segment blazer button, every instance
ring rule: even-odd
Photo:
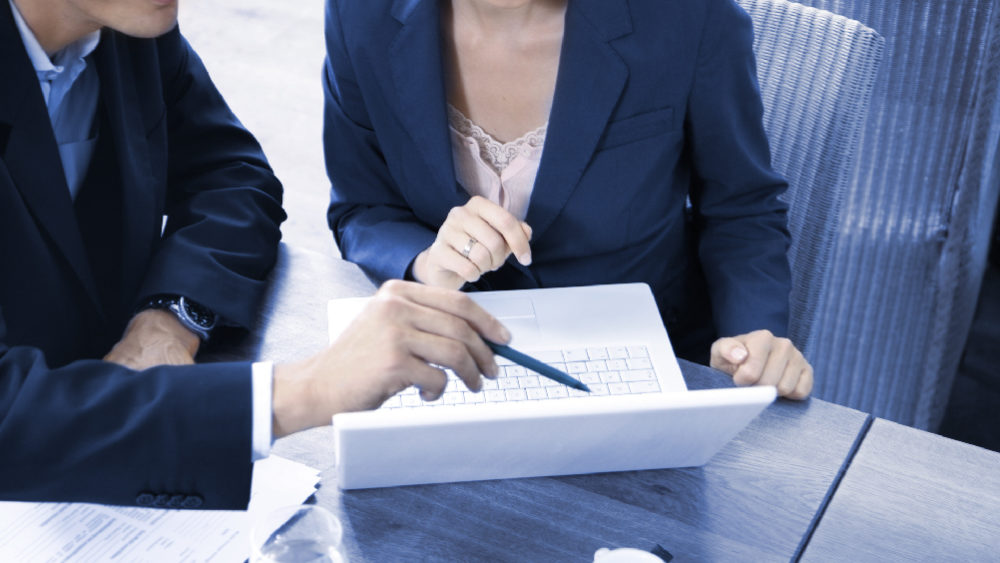
[[[167,506],[171,508],[181,508],[186,497],[183,495],[178,494],[170,497]]]
[[[167,507],[170,499],[170,495],[166,494],[157,494],[154,500],[153,506],[158,507]]]
[[[139,506],[152,506],[154,502],[154,496],[150,493],[144,492],[139,494],[136,498],[136,504]]]
[[[192,509],[196,509],[201,507],[203,503],[203,499],[198,495],[188,495],[184,500],[182,506],[183,508]]]

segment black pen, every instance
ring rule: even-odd
[[[550,366],[538,360],[509,347],[505,345],[498,344],[484,339],[487,345],[493,350],[495,354],[508,359],[528,369],[557,382],[564,384],[578,390],[589,392],[591,391],[587,385],[565,373]]]

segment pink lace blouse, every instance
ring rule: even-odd
[[[448,113],[454,164],[457,181],[471,195],[479,195],[501,206],[517,218],[524,220],[541,158],[547,128],[547,124],[508,143],[500,143],[449,103]]]

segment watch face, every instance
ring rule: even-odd
[[[216,316],[208,309],[183,297],[180,298],[182,308],[186,316],[198,326],[206,330],[214,328],[216,321]]]

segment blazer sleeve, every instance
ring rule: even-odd
[[[142,300],[160,292],[184,295],[207,306],[230,322],[249,328],[265,290],[264,278],[275,262],[280,234],[279,225],[286,218],[281,206],[282,186],[273,174],[257,142],[232,113],[210,79],[202,62],[178,30],[173,30],[156,41],[162,78],[167,140],[167,175],[166,228],[152,260],[138,298]]]
[[[0,500],[78,502],[182,508],[245,509],[249,499],[251,476],[251,368],[249,364],[214,364],[152,368],[140,374],[127,368],[96,360],[77,361],[56,369],[49,368],[39,348],[7,345],[7,328],[0,308]]]
[[[698,232],[699,258],[707,280],[716,328],[720,336],[730,336],[765,328],[779,336],[787,335],[791,278],[787,255],[790,239],[787,227],[787,205],[777,197],[787,189],[787,182],[771,169],[769,145],[763,128],[763,111],[752,47],[752,28],[750,18],[732,0],[711,0],[708,5],[685,126],[689,138],[694,169],[690,194],[695,225]]]
[[[371,123],[346,46],[337,2],[327,2],[326,25],[327,56],[323,70],[324,110],[324,129],[323,134],[326,166],[331,185],[330,204],[326,218],[344,259],[357,263],[378,279],[405,278],[410,265],[417,255],[432,244],[436,236],[436,230],[418,219],[402,196],[397,185],[391,176]]]

